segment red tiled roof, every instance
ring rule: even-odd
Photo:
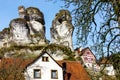
[[[27,59],[13,58],[4,58],[0,60],[0,69],[3,67],[7,68],[11,66],[22,68],[25,68],[27,64],[31,63],[33,60]]]
[[[66,65],[66,68],[67,70],[66,69],[67,75],[65,79],[66,80],[90,80],[90,78],[86,71],[82,66],[80,63],[81,62],[72,61],[60,60],[62,61],[57,61],[57,62],[61,67],[63,62],[64,63],[65,61]],[[0,62],[0,70],[2,67],[6,68],[6,69],[11,67],[12,66],[10,65],[15,66],[16,69],[21,69],[19,68],[24,69],[25,69],[26,66],[34,61],[35,60],[25,59],[17,59],[7,58],[3,58]],[[71,79],[68,79],[68,77],[69,75],[70,77],[69,78]],[[4,62],[4,66],[3,64]]]
[[[88,74],[85,69],[84,69],[80,63],[81,62],[71,61],[67,61],[61,60],[63,61],[57,61],[59,65],[60,64],[62,67],[62,63],[66,63],[66,71],[68,75],[65,77],[65,80],[90,80],[90,78]],[[69,76],[71,77],[68,77]],[[68,79],[69,78],[71,79]]]
[[[4,79],[9,80],[15,80],[13,79],[18,80],[24,80],[24,75],[22,74],[27,64],[28,64],[33,60],[21,59],[16,58],[18,59],[8,58],[2,58],[4,59],[0,59],[0,80],[6,80]]]

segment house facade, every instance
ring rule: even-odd
[[[81,51],[82,56],[81,54],[81,57],[86,67],[90,68],[94,66],[92,65],[96,63],[96,57],[95,56],[89,48],[88,47],[84,49]]]
[[[106,58],[108,57],[105,57],[99,60],[101,61],[99,62],[101,70],[102,69],[104,69],[105,73],[110,76],[115,76],[115,71],[113,66],[111,62],[109,62],[111,61]]]
[[[46,53],[43,53],[36,59],[31,63],[27,65],[26,69],[24,73],[25,77],[25,80],[63,80],[63,73],[62,68],[49,54],[45,52]]]
[[[107,64],[105,68],[105,69],[107,73],[107,75],[112,76],[113,76],[115,75],[115,71],[113,65],[111,64]]]
[[[96,64],[96,57],[95,56],[89,48],[87,47],[88,48],[80,49],[82,48],[77,48],[75,51],[75,55],[80,56],[84,65],[88,68],[90,68],[94,67],[94,64]]]

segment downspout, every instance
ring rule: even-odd
[[[65,80],[66,74],[66,63],[64,63],[66,62],[62,63],[62,67],[63,73],[63,80]]]

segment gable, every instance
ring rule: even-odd
[[[44,52],[45,53],[41,53],[40,56],[39,56],[32,62],[27,66],[25,72],[24,71],[25,77],[25,79],[28,80],[29,77],[31,80],[36,80],[35,74],[37,76],[36,74],[39,72],[40,76],[39,74],[39,80],[50,80],[54,77],[50,77],[52,76],[52,70],[54,72],[55,70],[58,80],[63,80],[63,75],[62,71],[63,73],[62,68],[48,53]]]
[[[89,48],[86,48],[81,51],[82,52],[82,56],[86,56],[96,59],[96,57],[95,56]]]
[[[96,61],[96,57],[95,56],[89,48],[88,47],[86,48],[81,51],[82,55],[81,56],[83,60],[84,63],[95,63]]]
[[[44,52],[40,54],[41,55],[37,57],[34,61],[29,64],[28,64],[26,68],[32,66],[47,66],[51,64],[52,64],[51,67],[54,66],[52,67],[57,66],[61,68],[61,67],[50,55],[46,52]],[[43,60],[43,58],[44,58],[44,59]],[[46,59],[45,60],[45,58],[46,58]]]

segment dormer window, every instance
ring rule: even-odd
[[[48,57],[44,56],[42,57],[42,61],[47,62],[49,61]]]

